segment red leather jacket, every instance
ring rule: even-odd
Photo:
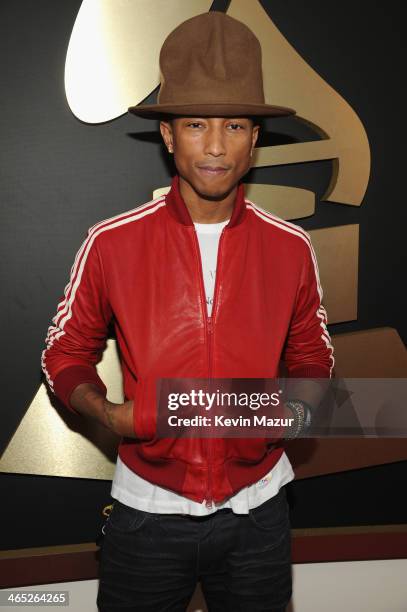
[[[168,194],[129,211],[98,223],[90,228],[72,266],[70,280],[49,329],[42,357],[42,367],[51,389],[67,407],[75,412],[68,399],[77,384],[88,382],[96,383],[106,395],[106,388],[95,369],[105,347],[109,323],[113,320],[120,353],[125,397],[134,400],[134,438],[122,437],[119,446],[120,458],[140,476],[154,483],[171,489],[195,501],[220,501],[259,479],[271,469],[283,453],[283,443],[271,446],[265,438],[155,438],[155,378],[273,378],[279,375],[280,360],[284,361],[289,377],[331,377],[334,362],[325,309],[321,304],[322,294],[315,255],[309,236],[301,227],[276,217],[245,198],[243,183],[239,184],[232,215],[220,237],[212,316],[208,318],[198,240],[192,220],[179,191],[179,178],[176,174]]]

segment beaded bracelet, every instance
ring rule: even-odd
[[[311,410],[308,404],[301,400],[294,399],[290,399],[285,402],[285,404],[293,413],[295,417],[295,421],[296,429],[294,433],[289,435],[288,438],[297,438],[300,433],[309,429],[311,422]]]

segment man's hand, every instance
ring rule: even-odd
[[[137,438],[136,434],[134,430],[134,422],[133,418],[134,400],[129,400],[121,404],[113,403],[106,399],[99,388],[95,385],[90,383],[82,383],[75,388],[70,397],[70,404],[77,412],[83,415],[94,419],[118,435],[123,436]]]
[[[105,411],[107,427],[119,436],[136,437],[134,429],[134,419],[133,417],[134,401],[130,399],[122,404],[116,404],[104,399],[104,411]]]

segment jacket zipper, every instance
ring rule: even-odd
[[[222,241],[226,227],[223,228],[219,239],[217,257],[214,293],[212,307],[211,316],[208,316],[205,287],[204,283],[202,263],[199,244],[195,227],[194,228],[194,239],[198,254],[200,266],[199,274],[201,290],[201,302],[203,307],[204,317],[206,328],[208,353],[208,379],[211,380],[212,370],[212,347],[213,325],[216,313],[215,308],[216,308],[219,285],[219,266]],[[208,478],[205,501],[208,509],[212,508],[213,499],[212,496],[212,439],[207,437],[206,442],[208,465]]]

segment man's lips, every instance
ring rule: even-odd
[[[223,174],[230,168],[222,166],[200,165],[201,166],[197,166],[200,171],[205,174],[210,175],[218,175]]]

